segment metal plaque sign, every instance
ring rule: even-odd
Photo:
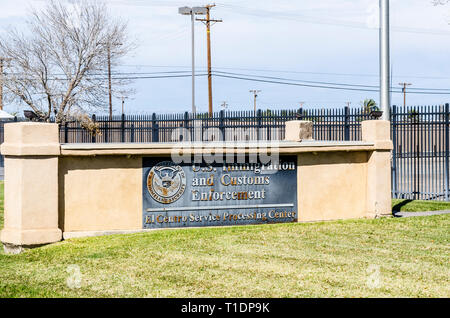
[[[200,164],[176,164],[169,158],[143,158],[143,228],[197,227],[204,226],[219,226],[293,222],[297,220],[297,165],[295,156],[282,156],[277,164],[246,163]]]

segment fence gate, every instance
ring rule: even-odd
[[[392,190],[394,198],[417,200],[437,200],[450,201],[449,188],[449,104],[439,106],[411,107],[404,108],[393,106],[391,115],[392,125],[392,136],[394,147],[392,165]]]

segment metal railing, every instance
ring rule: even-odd
[[[392,192],[394,198],[398,198],[415,200],[419,199],[426,200],[441,200],[450,201],[449,188],[449,104],[439,106],[429,106],[400,108],[393,105],[391,119],[391,131],[394,148],[392,156]]]
[[[314,123],[313,137],[317,140],[352,141],[361,140],[361,121],[375,119],[362,109],[345,107],[337,109],[310,109],[251,111],[223,111],[215,113],[210,117],[206,114],[181,113],[177,114],[125,115],[113,117],[111,121],[108,116],[92,116],[92,120],[98,125],[98,134],[92,134],[75,121],[60,126],[60,143],[110,143],[125,142],[129,143],[160,142],[175,142],[183,140],[205,141],[224,140],[230,141],[257,140],[283,140],[285,136],[285,122],[292,120],[308,120]],[[450,201],[449,184],[449,104],[437,106],[399,107],[393,106],[391,110],[391,132],[394,148],[392,155],[392,193],[394,198]],[[0,123],[0,141],[3,142],[3,123]],[[0,165],[3,166],[3,157],[0,155]]]
[[[285,122],[292,120],[310,120],[314,122],[314,138],[318,140],[360,140],[360,121],[372,119],[370,115],[360,109],[352,109],[347,107],[340,109],[310,110],[299,109],[295,110],[239,111],[223,111],[215,113],[210,117],[206,114],[194,114],[190,113],[170,114],[130,115],[114,116],[111,121],[108,116],[92,116],[92,120],[97,124],[99,133],[94,135],[85,130],[78,122],[70,122],[60,127],[60,139],[62,143],[92,143],[100,142],[104,143],[129,142],[175,142],[180,140],[179,132],[183,129],[191,140],[202,141],[210,141],[212,137],[223,140],[283,140],[285,135]],[[211,135],[207,133],[211,128],[216,129],[221,133]]]

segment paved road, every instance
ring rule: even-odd
[[[450,211],[434,211],[430,212],[397,212],[393,215],[396,217],[410,217],[429,216],[446,214],[450,214]]]
[[[3,181],[4,179],[4,168],[2,167],[0,167],[0,181]]]

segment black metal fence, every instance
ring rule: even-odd
[[[92,116],[92,120],[97,124],[98,134],[92,134],[83,128],[79,122],[70,122],[60,127],[60,139],[62,143],[76,143],[157,142],[176,142],[181,140],[202,141],[224,140],[228,141],[243,140],[283,140],[285,135],[285,122],[297,119],[314,121],[314,138],[318,140],[360,140],[360,121],[372,119],[370,115],[360,109],[352,109],[347,107],[341,109],[299,110],[251,111],[223,111],[215,113],[210,117],[206,114],[194,114],[190,113],[172,114],[131,115],[114,116],[111,121],[109,116]]]
[[[130,115],[114,116],[111,121],[109,116],[91,116],[97,128],[97,133],[93,134],[83,128],[80,122],[71,122],[60,126],[60,143],[110,143],[123,142],[132,143],[194,141],[208,141],[283,140],[285,136],[285,122],[296,119],[313,121],[314,125],[313,137],[317,140],[352,141],[361,140],[361,121],[375,119],[362,109],[345,107],[338,109],[293,110],[223,111],[215,113],[210,117],[206,114],[193,114],[189,113],[173,114]],[[450,201],[449,186],[449,104],[437,106],[425,106],[400,108],[393,105],[391,112],[391,131],[394,147],[392,158],[392,193],[394,198],[433,200],[443,200]],[[3,142],[3,123],[0,123],[0,141]],[[0,155],[0,165],[3,165],[3,159]]]
[[[439,106],[411,107],[404,108],[393,106],[391,121],[392,138],[394,145],[392,165],[392,190],[394,198],[450,201],[449,184],[449,104]]]

